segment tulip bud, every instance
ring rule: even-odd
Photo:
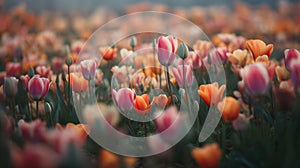
[[[226,121],[232,121],[236,119],[239,116],[240,108],[238,101],[232,97],[225,97],[223,101],[218,104],[218,108],[219,110],[222,114],[222,118]]]
[[[185,43],[181,42],[183,43],[180,43],[177,53],[178,56],[183,59],[187,58],[189,54],[189,52],[188,48]]]
[[[174,63],[175,57],[175,53],[177,49],[178,42],[177,39],[176,39],[171,36],[163,37],[163,36],[158,39],[158,59],[161,65],[162,64],[164,66],[169,66]]]
[[[28,91],[29,95],[32,99],[36,101],[40,100],[45,97],[48,92],[49,88],[49,87],[51,83],[47,78],[41,78],[37,76],[35,76],[31,78],[28,83]]]
[[[194,79],[193,74],[193,68],[191,64],[189,65],[179,66],[176,68],[172,68],[172,71],[178,85],[178,86],[182,88],[186,86],[184,86],[185,83],[187,87],[188,87],[192,85]],[[184,72],[185,76],[183,76],[183,72]]]
[[[133,49],[134,49],[137,43],[137,40],[135,36],[132,36],[130,40],[130,45],[132,48]]]
[[[35,74],[35,72],[33,68],[34,67],[30,67],[28,71],[28,75],[31,79]]]
[[[15,97],[15,96],[17,93],[18,89],[17,84],[18,86],[18,80],[14,77],[9,77],[5,78],[3,89],[6,96],[6,97],[11,98]]]
[[[69,55],[66,59],[66,63],[69,67],[70,66],[73,64],[73,58],[70,56]]]

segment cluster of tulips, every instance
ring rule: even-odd
[[[153,43],[142,43],[147,36],[137,35],[124,40],[126,44],[115,44],[111,46],[99,46],[97,55],[90,55],[88,43],[84,46],[84,42],[87,38],[83,30],[81,39],[73,40],[65,45],[60,37],[53,31],[49,30],[31,34],[16,30],[17,35],[11,37],[0,28],[1,41],[0,50],[0,167],[99,167],[103,168],[134,167],[253,167],[299,167],[300,163],[297,158],[300,151],[300,117],[299,113],[300,89],[300,53],[298,49],[277,49],[271,44],[259,39],[248,39],[242,36],[223,33],[213,36],[212,41],[197,40],[191,45],[171,35],[150,39]],[[173,147],[155,156],[137,158],[118,155],[95,143],[90,135],[101,121],[101,129],[107,129],[104,137],[110,136],[111,126],[120,132],[134,137],[146,137],[159,134],[159,138],[148,142],[147,149],[156,152],[168,145],[168,141],[178,138],[180,131],[186,127],[186,118],[193,123],[188,133]],[[200,142],[198,138],[211,113],[210,109],[214,109],[217,113],[211,120],[217,120],[217,126],[205,140]],[[33,18],[21,8],[16,10],[13,16],[32,26]],[[225,75],[226,79],[223,83],[212,81],[210,71],[217,78]],[[106,121],[96,120],[100,112]],[[134,117],[148,121],[130,120]],[[101,110],[95,110],[94,105]]]

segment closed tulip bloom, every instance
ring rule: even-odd
[[[240,106],[237,100],[232,97],[225,97],[223,101],[218,104],[218,108],[222,115],[223,120],[229,122],[234,120],[239,116],[240,110]]]
[[[153,104],[149,102],[149,96],[148,94],[144,94],[140,96],[136,96],[135,101],[134,108],[137,114],[143,115],[149,113],[151,109],[152,105]]]
[[[22,75],[20,78],[23,85],[23,87],[27,92],[28,90],[28,83],[30,79],[29,75]]]
[[[178,40],[171,36],[164,37],[166,36],[161,36],[158,40],[158,59],[161,65],[162,64],[164,66],[168,66],[174,63],[175,58],[175,54],[178,46]]]
[[[117,91],[115,90],[112,91],[112,96],[115,103],[119,108],[121,110],[125,112],[127,112],[133,108],[134,103],[136,96],[136,94],[134,90],[129,88],[122,88]]]
[[[102,56],[104,60],[108,61],[114,59],[116,55],[117,49],[118,48],[106,47],[102,47],[98,49],[100,50],[99,51]]]
[[[182,65],[181,65],[176,68],[172,68],[172,71],[174,76],[176,80],[176,82],[178,85],[178,86],[182,88],[186,86],[184,86],[185,83],[187,87],[191,86],[193,82],[194,78],[193,77],[193,68],[191,64],[189,65],[184,65],[184,69]],[[183,72],[184,70],[184,74],[185,76],[183,76]],[[185,79],[183,78],[185,77]]]
[[[30,98],[31,98],[36,101],[43,99],[46,95],[48,93],[49,87],[51,83],[47,78],[42,78],[38,76],[35,76],[31,78],[28,83],[28,91]]]
[[[14,77],[6,77],[4,82],[3,89],[4,92],[6,97],[11,98],[15,97],[15,96],[17,93],[18,89],[17,84],[18,86],[18,79],[17,79]]]
[[[86,91],[88,87],[88,81],[85,79],[84,78],[82,75],[83,74],[77,73],[71,73],[70,75],[70,79],[71,81],[70,82],[73,90],[78,93]]]
[[[268,88],[270,80],[269,77],[268,71],[263,63],[254,63],[256,64],[251,64],[242,69],[241,68],[240,74],[245,84],[245,86],[250,94],[262,94],[266,92]]]
[[[227,48],[219,47],[220,48],[213,49],[210,53],[212,64],[213,64],[218,62],[223,63],[227,62],[228,58],[227,53],[228,53],[228,49]]]
[[[294,49],[286,49],[284,52],[284,56],[286,68],[289,70],[291,67],[293,61],[298,60],[300,59],[300,52],[298,50]]]
[[[270,44],[266,45],[266,43],[261,40],[257,39],[253,40],[248,40],[246,41],[246,45],[248,49],[251,53],[254,59],[256,59],[258,56],[267,55],[269,58],[270,56],[273,51],[273,44]]]
[[[191,153],[192,157],[201,168],[215,168],[219,167],[219,165],[222,153],[220,148],[219,148],[218,144],[214,143],[212,144],[208,144],[201,148],[194,148]]]
[[[217,82],[215,82],[212,84],[200,85],[199,90],[198,88],[198,93],[202,99],[208,106],[215,105],[222,100],[223,94],[225,90],[225,85],[222,85],[220,88],[219,85]]]
[[[276,66],[275,71],[277,78],[279,82],[287,80],[290,78],[290,74],[288,70],[286,69],[285,65],[281,65],[283,66]]]
[[[50,67],[42,66],[38,66],[36,69],[36,73],[42,77],[48,78],[51,74],[51,72]]]
[[[20,63],[16,63],[10,62],[6,64],[6,76],[8,77],[12,76],[16,76],[20,75],[21,71],[21,65]]]
[[[90,80],[94,78],[95,76],[96,70],[97,68],[97,64],[95,60],[89,59],[90,60],[85,60],[81,62],[80,61],[80,65],[83,76],[86,80]]]

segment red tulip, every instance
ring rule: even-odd
[[[240,74],[245,84],[245,86],[251,95],[252,94],[262,94],[266,92],[268,88],[270,80],[269,77],[268,71],[263,63],[257,63],[255,64],[251,64],[247,66],[243,69],[241,69]]]
[[[28,83],[28,89],[29,95],[32,99],[37,101],[43,99],[46,95],[48,93],[49,87],[51,83],[47,78],[42,78],[36,75],[30,79]]]
[[[178,40],[171,36],[166,36],[168,37],[161,36],[158,40],[158,58],[160,63],[165,66],[168,66],[174,63],[175,58],[175,54],[178,46]]]
[[[16,76],[20,75],[21,71],[21,67],[20,63],[16,63],[10,62],[11,63],[7,63],[6,66],[6,76],[8,77],[12,76]]]
[[[113,99],[115,103],[122,111],[127,112],[133,108],[134,103],[136,95],[135,91],[133,89],[127,88],[122,88],[118,90],[119,91],[113,90],[112,95]]]

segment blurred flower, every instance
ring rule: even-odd
[[[144,94],[140,96],[136,96],[134,106],[134,108],[137,113],[137,114],[142,115],[146,114],[150,112],[152,105],[152,101],[150,104],[149,100],[149,96],[148,94]]]
[[[12,98],[16,96],[18,89],[18,79],[15,78],[17,77],[6,77],[4,82],[3,89],[4,93],[7,98]]]
[[[238,65],[242,67],[246,64],[247,56],[248,54],[247,50],[236,49],[238,50],[234,50],[233,53],[227,53],[227,55],[229,59],[229,61],[233,64]]]
[[[219,103],[218,104],[218,108],[222,115],[223,120],[229,122],[235,120],[239,115],[240,111],[240,107],[238,101],[232,97],[228,96],[229,97],[225,97],[223,101]]]
[[[4,71],[5,72],[0,72],[0,86],[4,84],[4,81],[6,77],[6,72]]]
[[[99,69],[97,69],[95,75],[95,80],[97,85],[101,85],[103,79],[103,75],[104,75],[102,71]]]
[[[106,150],[101,150],[99,156],[99,168],[119,168],[119,160],[118,156]]]
[[[46,95],[48,93],[49,87],[51,83],[47,78],[42,78],[36,75],[30,79],[28,83],[28,91],[30,98],[36,101],[43,99]]]
[[[46,129],[46,124],[41,121],[42,120],[38,120],[40,119],[29,122],[25,122],[24,120],[20,120],[18,123],[18,126],[20,129],[21,134],[24,139],[29,141],[38,142],[46,142],[47,138]]]
[[[214,144],[208,144],[201,148],[198,147],[193,149],[191,154],[194,159],[199,166],[203,168],[215,168],[219,167],[219,163],[221,158],[222,153],[217,143],[212,143]]]
[[[189,54],[189,50],[185,43],[183,42],[181,42],[177,51],[177,55],[181,58],[183,59],[187,58],[187,57]]]
[[[177,50],[178,44],[178,40],[171,36],[165,36],[167,37],[161,36],[158,40],[158,59],[161,65],[166,66],[172,65],[175,59],[175,54]]]
[[[66,127],[64,128],[59,124],[56,125],[56,128],[60,130],[64,130],[63,129],[75,131],[78,135],[78,138],[81,142],[81,144],[84,144],[87,136],[88,135],[90,131],[87,125],[81,124],[76,124],[76,125],[72,123],[67,123]]]
[[[125,156],[124,161],[128,168],[134,168],[136,164],[137,160],[137,158],[133,157],[126,157]]]
[[[117,80],[119,83],[123,83],[126,82],[133,72],[134,71],[131,66],[129,67],[128,67],[124,65],[120,67],[118,66],[114,66],[111,70],[114,74],[114,76]]]
[[[207,41],[197,40],[195,44],[193,46],[194,52],[198,54],[201,58],[203,58],[207,56],[211,48],[211,43]]]
[[[56,73],[60,73],[62,69],[63,62],[64,62],[63,58],[57,57],[56,57],[52,59],[52,66],[54,70]]]
[[[122,88],[117,91],[115,90],[112,91],[112,96],[115,103],[120,109],[122,111],[127,112],[132,109],[133,105],[134,107],[134,103],[136,95],[136,94],[134,90],[129,88]]]
[[[24,90],[28,91],[28,83],[30,79],[30,76],[26,74],[27,75],[23,75],[20,77]]]
[[[190,87],[193,83],[194,78],[193,73],[193,68],[191,64],[189,65],[184,65],[184,70],[183,71],[183,66],[181,65],[177,66],[176,68],[172,68],[172,71],[174,76],[176,80],[176,82],[178,85],[178,86],[182,88],[185,87],[184,85],[185,83],[187,88],[188,87]],[[185,76],[183,76],[183,72],[184,74]],[[185,77],[185,79],[183,78]]]
[[[250,94],[262,94],[266,92],[268,90],[270,81],[268,72],[264,64],[260,63],[254,63],[256,64],[251,64],[246,66],[245,68],[241,69],[240,74],[241,77],[244,82],[246,87]]]
[[[71,45],[71,52],[77,54],[79,54],[82,49],[84,45],[84,42],[79,40],[78,41],[74,41]]]
[[[73,90],[78,93],[86,91],[88,87],[88,82],[83,76],[81,73],[70,73],[70,80],[71,80],[70,82]]]
[[[156,105],[161,108],[167,107],[165,106],[167,105],[171,102],[171,98],[166,96],[165,94],[161,94],[153,99],[155,99],[155,101]]]
[[[219,89],[219,84],[216,82],[215,82],[212,84],[200,85],[198,91],[198,93],[202,99],[208,106],[215,105],[222,100],[223,94],[225,90],[226,86],[224,85],[222,85]]]
[[[227,54],[228,50],[227,48],[219,47],[217,48],[216,48],[212,50],[211,51],[210,53],[212,64],[219,63],[226,63],[228,59],[228,58]]]
[[[95,77],[95,73],[97,68],[97,64],[95,60],[91,59],[87,60],[85,60],[81,62],[80,61],[80,65],[83,76],[86,80],[90,80],[94,78]]]
[[[115,55],[116,57],[117,48],[113,47],[101,47],[100,46],[99,51],[102,56],[104,60],[108,61],[114,59]]]
[[[255,60],[258,56],[267,55],[269,58],[270,56],[273,51],[273,44],[270,44],[266,45],[262,40],[256,39],[254,40],[247,40],[246,43],[247,47],[252,54],[252,55]]]
[[[242,131],[246,130],[250,123],[250,119],[253,117],[246,117],[246,115],[244,114],[239,114],[239,115],[232,123],[232,125],[235,131]]]
[[[218,34],[218,36],[223,43],[227,46],[236,38],[235,34],[231,34],[221,33],[222,34]]]
[[[286,49],[284,52],[284,58],[286,67],[288,70],[292,68],[291,67],[294,61],[299,60],[300,58],[300,52],[298,50],[294,49]]]
[[[21,71],[21,65],[20,63],[16,63],[10,62],[6,64],[6,75],[7,77],[14,76],[15,76],[15,77],[20,75]]]
[[[196,53],[192,51],[190,51],[188,56],[185,60],[186,65],[187,64],[190,64],[191,62],[193,69],[197,69],[201,67],[202,65],[202,61],[200,56],[201,55]]]
[[[286,69],[285,65],[281,65],[283,66],[276,66],[275,70],[277,78],[279,82],[287,80],[290,78],[290,74],[288,70]]]
[[[36,73],[42,77],[47,78],[51,75],[51,72],[50,67],[42,66],[37,66],[35,72],[36,70]]]
[[[298,87],[296,88],[300,87],[300,59],[298,59],[297,63],[294,64],[291,69],[291,79],[295,87]]]
[[[279,109],[284,110],[289,110],[292,106],[294,102],[295,96],[294,88],[292,82],[290,81],[282,81],[281,83],[280,81],[279,87],[275,87],[275,92],[276,104]]]

